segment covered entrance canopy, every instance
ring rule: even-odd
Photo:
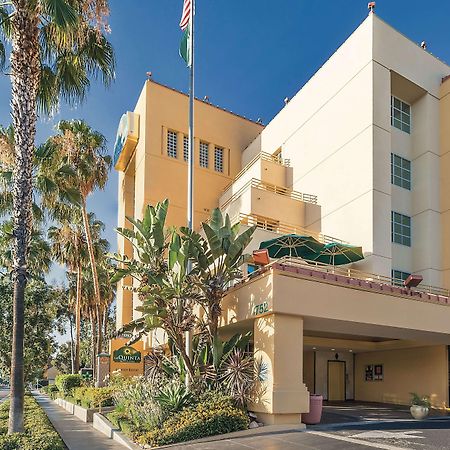
[[[327,399],[327,380],[328,361],[345,361],[345,398],[363,401],[376,401],[387,403],[408,404],[410,392],[431,395],[434,405],[441,406],[448,401],[448,356],[447,347],[450,343],[449,297],[400,288],[386,283],[376,283],[371,279],[359,279],[328,273],[312,267],[307,268],[286,264],[273,264],[268,270],[230,290],[223,303],[222,331],[240,326],[253,327],[255,356],[261,358],[270,369],[265,394],[253,407],[266,423],[289,423],[298,421],[299,414],[308,412],[310,392],[323,393]],[[322,357],[322,367],[318,365]]]

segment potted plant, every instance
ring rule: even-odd
[[[415,393],[411,393],[411,405],[410,410],[411,414],[414,419],[421,420],[427,417],[429,413],[430,403],[429,396],[424,395],[420,396]]]

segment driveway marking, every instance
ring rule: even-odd
[[[394,432],[379,430],[371,431],[360,433],[348,436],[352,438],[365,439],[425,439],[425,436],[419,436],[424,432],[416,430]]]
[[[350,437],[346,437],[317,431],[310,431],[306,433],[337,440],[359,445],[381,449],[388,450],[411,450],[411,448],[400,447],[384,444],[374,443],[366,441],[362,441],[358,439],[354,439]]]

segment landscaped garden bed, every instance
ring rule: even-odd
[[[26,395],[24,407],[24,422],[25,432],[11,435],[7,435],[9,405],[9,400],[0,405],[0,448],[3,450],[66,450],[66,447],[58,433],[54,429],[47,417],[45,413],[31,395]]]

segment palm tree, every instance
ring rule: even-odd
[[[54,137],[53,142],[59,149],[64,159],[73,170],[74,176],[69,178],[69,182],[72,186],[76,186],[80,194],[80,206],[92,275],[94,299],[100,309],[102,304],[94,245],[87,209],[87,198],[95,189],[103,189],[106,184],[111,164],[111,158],[106,153],[106,141],[103,135],[95,131],[83,121],[74,120],[72,121],[61,121],[57,127],[60,134]],[[99,338],[97,344],[99,352],[102,346],[102,336],[101,325],[98,329]],[[98,314],[98,321],[102,320]]]
[[[6,64],[6,40],[11,43],[10,68],[12,90],[11,103],[11,114],[15,131],[15,161],[13,175],[14,184],[13,195],[13,221],[14,225],[13,268],[14,293],[13,310],[13,343],[11,373],[11,398],[8,433],[23,431],[23,398],[24,394],[23,367],[24,298],[27,279],[27,266],[28,248],[32,223],[32,159],[35,145],[37,106],[46,113],[56,109],[60,98],[73,103],[84,98],[89,87],[89,77],[102,75],[105,82],[109,82],[114,76],[114,58],[112,48],[104,36],[104,19],[108,13],[108,0],[12,0],[0,3],[0,63]]]
[[[71,223],[65,223],[60,226],[51,226],[48,231],[48,236],[52,244],[52,253],[55,259],[58,263],[66,265],[69,272],[76,274],[75,316],[75,346],[73,366],[73,372],[76,373],[80,370],[80,347],[81,325],[81,303],[82,281],[82,272],[83,266],[87,261],[86,243],[84,237],[84,233],[79,221],[74,217]]]

